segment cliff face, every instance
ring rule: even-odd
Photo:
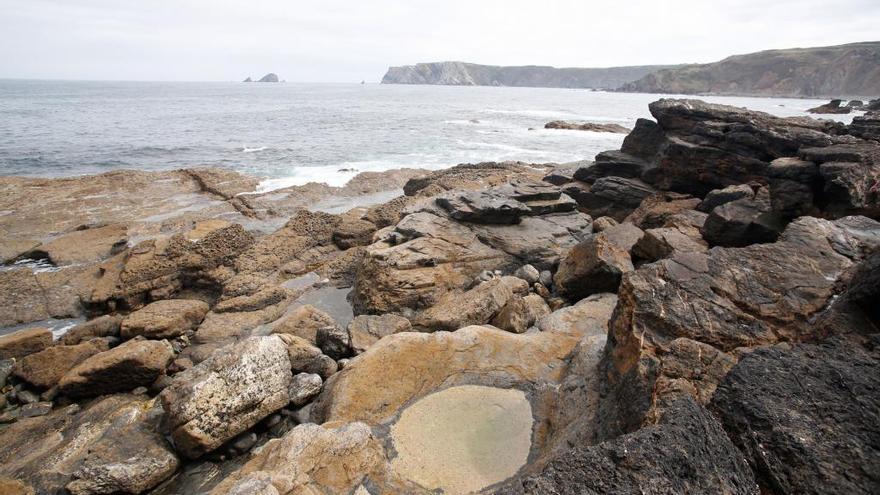
[[[423,84],[446,85],[543,87],[580,88],[615,88],[643,77],[651,72],[675,66],[642,66],[599,68],[557,68],[546,66],[527,66],[507,67],[482,65],[460,62],[438,62],[395,67],[391,67],[382,79],[382,84]]]
[[[829,47],[761,51],[757,53],[733,56],[715,63],[691,65],[653,72],[636,81],[622,85],[621,91],[659,93],[747,95],[770,96],[816,97],[874,96],[880,94],[880,42],[865,42]]]

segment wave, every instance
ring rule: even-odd
[[[517,110],[495,109],[487,108],[482,112],[495,114],[525,116],[530,117],[556,119],[584,120],[610,122],[631,122],[635,120],[628,118],[578,114],[569,111],[559,110]]]
[[[249,148],[246,146],[242,146],[240,150],[241,152],[246,153],[253,153],[263,151],[267,149],[269,149],[268,148],[264,146],[253,148]]]

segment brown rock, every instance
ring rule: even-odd
[[[558,292],[571,300],[577,300],[595,293],[616,291],[624,274],[633,270],[633,266],[629,251],[644,234],[640,229],[627,222],[610,228],[592,236],[587,240],[575,246],[561,262],[554,279],[554,284]]]
[[[389,314],[379,316],[373,315],[362,315],[354,318],[348,327],[348,332],[350,336],[352,352],[356,355],[364,352],[382,338],[396,333],[412,331],[412,326],[409,320],[400,316]]]
[[[296,373],[312,373],[320,375],[325,380],[338,371],[338,366],[335,360],[323,354],[321,350],[315,345],[304,339],[291,334],[279,334],[279,336],[286,345],[291,368]]]
[[[470,325],[488,323],[508,302],[513,296],[513,290],[501,279],[494,279],[483,283],[464,293],[451,293],[442,298],[438,303],[425,311],[417,324],[431,331],[445,330],[452,331]]]
[[[167,341],[131,340],[109,350],[93,355],[66,373],[59,382],[59,389],[62,394],[73,397],[89,397],[130,390],[140,386],[148,386],[162,373],[174,357],[173,350]]]
[[[0,359],[20,358],[40,351],[52,345],[53,341],[52,332],[45,328],[32,328],[14,332],[10,334],[0,336]]]
[[[319,328],[330,326],[336,326],[335,320],[329,315],[311,305],[304,305],[294,309],[273,327],[272,333],[277,334],[288,334],[300,337],[314,344],[316,341],[316,335]]]
[[[100,352],[108,350],[108,346],[105,341],[96,339],[77,345],[58,345],[49,347],[39,352],[24,357],[17,361],[13,370],[14,375],[39,388],[47,389],[52,387],[71,369],[86,359]]]
[[[376,225],[368,221],[363,219],[344,217],[332,234],[333,241],[336,246],[343,250],[358,246],[365,246],[371,244],[373,234],[376,230]]]
[[[208,305],[202,301],[178,299],[156,301],[133,313],[124,319],[121,324],[121,336],[126,339],[141,336],[152,339],[172,338],[184,334],[188,331],[197,328],[204,318],[209,309]]]
[[[90,228],[78,229],[56,238],[49,242],[42,244],[33,251],[31,256],[48,258],[54,265],[62,265],[100,261],[125,249],[128,241],[126,225],[117,224]]]
[[[73,327],[60,338],[61,342],[66,345],[74,345],[95,338],[115,336],[119,335],[122,320],[122,316],[116,315],[104,315]]]

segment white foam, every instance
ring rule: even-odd
[[[527,110],[529,109],[516,110],[494,109],[489,108],[482,111],[488,113],[542,118],[557,119],[580,120],[586,120],[604,122],[631,122],[635,120],[630,118],[579,114],[574,112],[559,110]]]
[[[267,149],[268,148],[264,146],[253,148],[249,148],[245,146],[243,146],[241,150],[244,153],[253,153],[263,151]]]

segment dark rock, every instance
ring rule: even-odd
[[[599,406],[599,437],[608,438],[639,428],[653,413],[657,397],[671,390],[686,391],[706,403],[720,380],[735,361],[730,354],[737,349],[788,341],[809,341],[827,337],[828,329],[813,322],[839,294],[838,281],[870,252],[880,246],[880,224],[864,217],[848,217],[833,222],[804,216],[790,224],[776,243],[751,245],[743,248],[714,248],[705,253],[676,253],[670,258],[646,265],[624,276],[619,291],[619,302],[609,326],[607,351],[602,365],[606,378],[605,392]]]
[[[558,495],[603,494],[638,495],[648,493],[693,493],[758,494],[759,490],[751,471],[716,419],[692,399],[681,398],[666,406],[659,423],[595,446],[579,446],[561,454],[547,465],[540,473],[511,484],[509,489],[502,489],[499,493],[516,493]]]
[[[272,73],[268,73],[256,82],[266,82],[275,83],[279,82],[279,78],[276,74]]]
[[[559,293],[570,300],[576,301],[593,294],[605,292],[616,292],[624,274],[634,269],[629,252],[644,234],[642,230],[629,223],[624,223],[609,228],[576,245],[561,262],[554,278],[554,285]]]
[[[784,228],[785,223],[782,217],[771,209],[769,192],[763,188],[752,198],[745,197],[722,205],[713,209],[706,220],[701,231],[704,239],[714,246],[735,247],[740,247],[752,244],[772,242],[776,240]]]
[[[849,134],[867,140],[880,141],[880,115],[872,114],[868,114],[854,117],[852,122],[848,127]]]
[[[352,352],[351,345],[351,338],[347,330],[334,325],[322,327],[317,330],[316,337],[316,345],[325,354],[334,359],[339,359],[351,356]]]
[[[875,345],[871,350],[845,339],[834,339],[820,344],[785,344],[756,350],[746,355],[730,372],[717,388],[712,403],[731,439],[745,454],[760,483],[768,492],[812,494],[870,494],[880,492],[880,434],[875,426],[880,423],[880,353]]]
[[[648,161],[652,160],[659,151],[665,140],[664,132],[657,123],[651,120],[638,118],[633,129],[626,137],[623,142],[620,151],[635,157]]]
[[[22,406],[20,412],[20,418],[27,418],[41,416],[48,414],[53,409],[53,402],[34,402],[28,403]]]
[[[572,181],[576,168],[555,168],[548,174],[544,176],[542,180],[546,182],[557,186],[561,186]]]
[[[786,217],[792,218],[809,214],[815,211],[816,195],[821,192],[821,180],[818,166],[814,162],[802,160],[795,158],[780,158],[772,161],[768,170],[771,205],[773,210]]]
[[[601,178],[611,176],[631,178],[640,178],[645,170],[650,169],[650,163],[638,157],[619,151],[603,151],[596,155],[595,162],[581,167],[574,172],[573,177],[576,180],[592,183]]]
[[[749,184],[739,184],[730,186],[720,189],[712,190],[705,196],[696,209],[707,214],[717,207],[743,198],[754,198],[755,192]],[[773,162],[786,163],[779,160],[791,160],[787,158],[779,159]]]
[[[640,205],[643,200],[656,192],[652,187],[637,179],[611,176],[598,179],[591,186],[581,183],[575,183],[563,189],[565,193],[574,198],[584,211],[593,217],[609,216],[620,222]]]
[[[527,214],[529,210],[527,206],[520,202],[497,193],[483,191],[465,193],[450,197],[443,197],[437,198],[437,204],[449,212],[450,217],[459,221],[490,224],[514,224],[519,223],[521,217]]]
[[[850,113],[852,109],[849,105],[845,106],[841,106],[843,100],[837,99],[830,100],[830,102],[820,106],[808,109],[806,112],[816,114],[846,114]]]

